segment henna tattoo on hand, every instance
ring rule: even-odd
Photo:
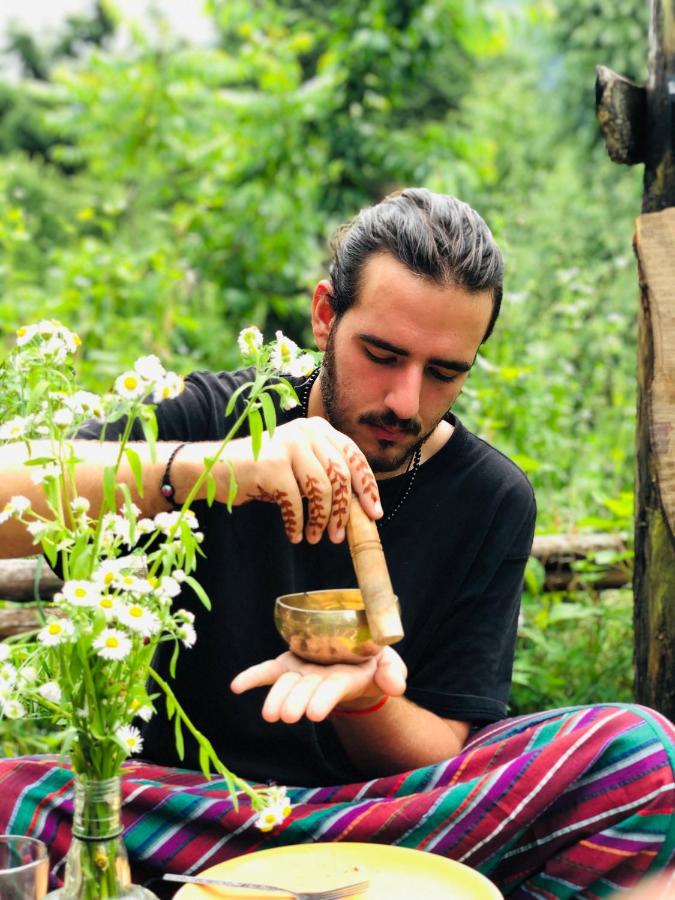
[[[346,458],[349,464],[356,469],[360,477],[361,493],[369,498],[376,503],[379,498],[376,481],[372,472],[365,458],[353,448],[349,448],[346,452]]]
[[[309,500],[308,512],[309,516],[307,524],[308,528],[323,531],[327,521],[327,516],[323,501],[323,496],[318,479],[311,476],[307,476],[305,482],[304,495]]]
[[[274,503],[280,507],[283,522],[285,530],[289,538],[292,538],[297,529],[297,519],[292,503],[288,498],[288,493],[277,489],[272,492],[267,491],[257,484],[257,492],[247,494],[250,499]]]
[[[337,527],[341,528],[346,526],[348,511],[349,480],[341,471],[337,469],[332,460],[330,460],[326,472],[331,484],[333,493],[333,499],[331,515],[336,518]]]

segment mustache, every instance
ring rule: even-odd
[[[359,419],[360,423],[369,425],[398,431],[415,437],[420,435],[421,427],[420,423],[413,419],[400,419],[390,409],[381,413],[372,412],[361,415]]]

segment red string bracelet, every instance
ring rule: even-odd
[[[367,715],[375,712],[381,709],[389,699],[389,695],[385,695],[374,704],[368,707],[361,709],[350,710],[344,709],[334,709],[331,715],[341,717],[339,716],[346,717]]]

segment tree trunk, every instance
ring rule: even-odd
[[[639,319],[638,412],[638,466],[636,486],[637,512],[634,588],[635,592],[635,637],[636,693],[639,702],[657,708],[671,719],[675,719],[675,525],[675,208],[640,216],[636,230],[636,248],[639,266],[641,299]]]
[[[675,719],[675,264],[675,210],[667,208],[675,206],[675,173],[673,140],[675,89],[675,0],[652,0],[647,95],[643,213],[637,223],[636,248],[640,270],[641,294],[639,337],[635,568],[634,574],[636,695],[639,702],[655,707],[671,719]]]

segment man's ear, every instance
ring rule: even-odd
[[[312,330],[317,347],[322,351],[326,349],[328,336],[335,319],[335,313],[333,305],[333,288],[330,280],[325,279],[319,282],[315,288],[312,301]]]

